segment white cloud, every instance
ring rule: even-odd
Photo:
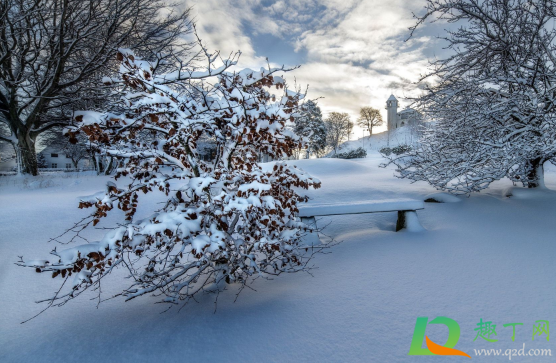
[[[194,19],[200,36],[210,49],[219,50],[223,56],[239,51],[242,52],[241,60],[244,65],[251,66],[265,64],[264,57],[257,57],[253,48],[249,34],[245,34],[243,27],[243,23],[248,23],[260,32],[273,34],[278,31],[277,24],[267,17],[262,18],[253,12],[253,7],[259,4],[259,0],[191,0],[185,1],[184,6],[192,6]]]
[[[186,5],[193,5],[199,32],[211,48],[221,50],[223,54],[238,50],[242,51],[241,63],[247,67],[266,66],[266,60],[257,54],[251,36],[269,34],[290,42],[300,54],[307,55],[300,69],[293,72],[299,86],[309,85],[309,98],[325,97],[318,102],[325,114],[332,111],[349,112],[355,120],[360,106],[372,106],[383,110],[385,101],[392,92],[400,98],[416,95],[418,91],[413,83],[426,72],[427,60],[424,54],[425,49],[434,45],[434,39],[425,37],[417,38],[404,42],[409,34],[408,28],[415,23],[411,12],[418,12],[424,0],[411,1],[397,0],[283,0],[271,2],[258,0],[190,0]],[[290,74],[287,80],[293,80]]]
[[[350,113],[355,118],[360,107],[368,105],[382,109],[390,93],[395,93],[397,97],[413,96],[418,92],[412,82],[416,82],[421,74],[426,73],[427,59],[423,56],[422,45],[431,39],[426,38],[414,39],[404,42],[409,34],[408,27],[414,24],[411,13],[419,2],[406,2],[399,0],[370,0],[360,2],[348,12],[339,23],[326,26],[319,29],[309,29],[304,32],[296,44],[298,50],[305,49],[308,53],[308,63],[295,73],[300,83],[308,82],[311,88],[310,97],[322,96],[326,97],[320,103],[323,109],[328,112],[342,110]]]

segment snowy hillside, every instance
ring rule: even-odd
[[[412,127],[408,126],[404,126],[390,132],[386,131],[357,139],[345,142],[341,145],[338,152],[345,152],[354,150],[360,147],[366,149],[368,153],[373,150],[377,151],[384,147],[390,146],[391,147],[403,144],[407,144],[411,145],[418,141]]]
[[[556,193],[522,190],[511,198],[504,197],[504,190],[512,184],[508,180],[496,182],[484,193],[461,199],[459,203],[426,203],[424,210],[418,212],[422,224],[427,230],[419,233],[395,232],[396,212],[326,217],[318,221],[328,236],[344,241],[328,254],[318,256],[312,274],[293,274],[280,276],[270,280],[259,279],[251,286],[257,291],[245,289],[234,304],[235,290],[226,291],[219,296],[216,314],[213,296],[206,296],[177,313],[177,309],[159,315],[166,307],[154,304],[159,298],[146,298],[125,303],[120,299],[105,300],[97,310],[97,296],[92,292],[60,308],[53,308],[28,323],[19,324],[45,307],[33,302],[51,295],[60,285],[49,276],[13,265],[20,256],[45,256],[56,244],[46,242],[88,212],[77,208],[77,197],[101,191],[108,177],[85,176],[81,177],[49,178],[50,182],[29,183],[12,177],[0,179],[0,219],[2,223],[0,285],[0,362],[143,362],[149,361],[240,362],[422,362],[455,361],[459,359],[407,356],[416,320],[420,316],[446,316],[456,320],[462,329],[457,347],[480,361],[508,361],[508,357],[474,357],[473,349],[496,348],[550,348],[555,355],[554,343],[543,338],[531,341],[531,326],[536,319],[552,320],[556,315],[556,281],[554,277]],[[367,158],[356,160],[324,159],[291,161],[322,180],[322,189],[311,191],[312,203],[349,202],[406,197],[421,199],[434,192],[428,185],[395,178],[393,170],[378,167],[382,157],[373,150]],[[474,339],[479,318],[497,323],[497,344]],[[426,331],[432,340],[441,343],[447,340],[447,328],[430,326]],[[115,276],[101,287],[106,296],[128,285]],[[512,342],[512,330],[501,325],[515,322],[525,323]],[[556,190],[556,175],[552,169],[547,172],[547,187]],[[519,357],[519,362],[549,362],[551,357]]]

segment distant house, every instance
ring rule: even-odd
[[[258,162],[264,163],[274,161],[275,159],[269,155],[265,153],[260,152],[258,155]]]
[[[17,165],[16,160],[16,156],[12,145],[6,142],[0,142],[0,172],[10,172],[15,170]]]
[[[197,144],[197,149],[201,160],[209,162],[214,160],[216,156],[217,149],[217,145],[215,141],[211,139],[207,138],[202,138]]]
[[[419,117],[419,113],[411,108],[407,108],[399,112],[398,111],[398,102],[397,98],[392,94],[388,99],[386,104],[387,116],[387,125],[388,131],[396,129],[403,126],[414,125],[417,121]]]
[[[72,151],[65,151],[60,147],[55,144],[50,144],[37,155],[39,163],[39,167],[53,169],[71,169],[75,168],[73,160],[78,160],[77,165],[77,169],[86,169],[94,167],[88,155],[80,157],[72,156]]]

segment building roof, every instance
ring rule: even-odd
[[[396,100],[397,102],[397,98],[392,94],[391,94],[387,101]]]
[[[405,113],[411,112],[412,113],[416,111],[411,108],[407,108],[399,112],[400,114]]]

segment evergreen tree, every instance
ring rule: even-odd
[[[326,130],[321,111],[317,104],[314,101],[310,100],[301,105],[299,116],[295,118],[294,132],[298,135],[307,139],[307,148],[306,159],[312,154],[316,154],[318,157],[323,155],[326,147]],[[302,152],[299,149],[299,154]]]

